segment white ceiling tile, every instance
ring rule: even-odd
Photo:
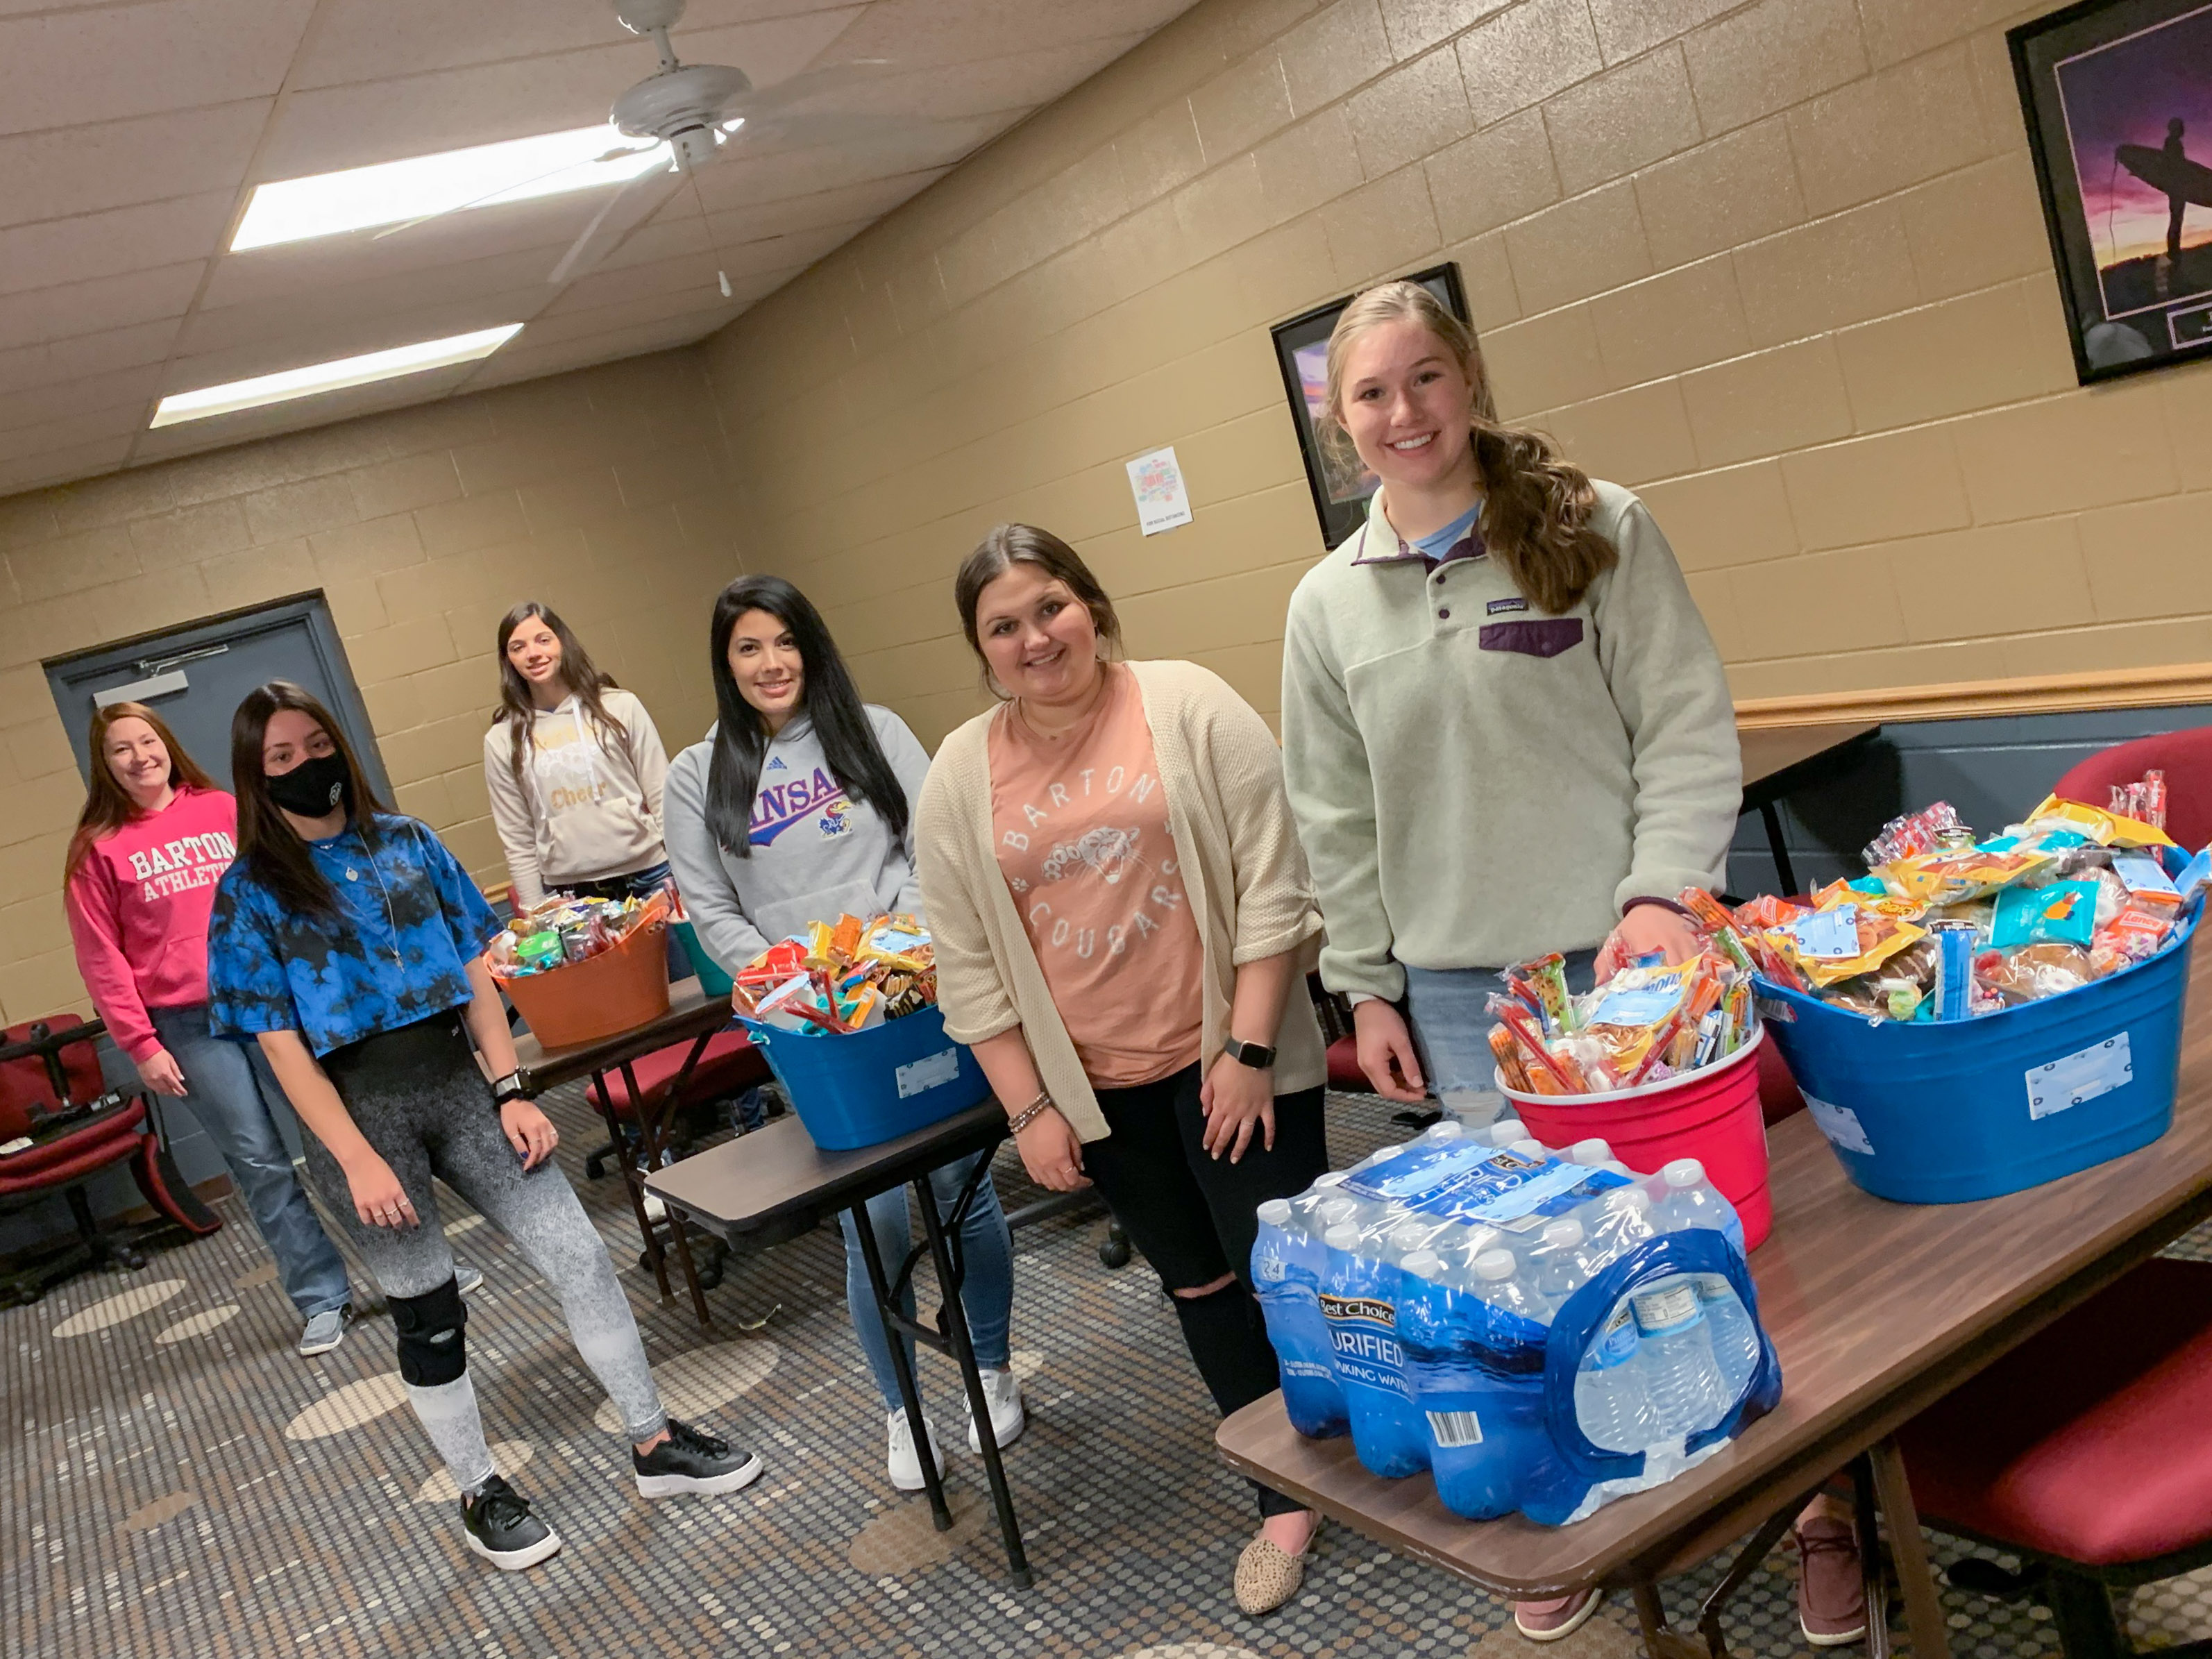
[[[573,313],[545,317],[532,324],[512,344],[519,351],[538,352],[579,339],[627,330],[649,323],[664,323],[678,317],[711,314],[722,320],[734,314],[738,301],[722,300],[718,289],[710,287],[704,293],[688,288],[644,296]],[[713,325],[702,325],[701,333],[707,332]]]
[[[720,298],[716,277],[717,260],[711,252],[700,252],[643,264],[616,271],[592,271],[567,284],[542,314],[549,318],[629,299],[678,291],[696,294],[702,303]]]
[[[729,311],[693,313],[661,322],[647,323],[564,343],[502,362],[503,353],[479,366],[479,374],[467,384],[466,391],[481,390],[695,343],[724,325],[736,313]]]
[[[23,391],[144,364],[158,364],[167,358],[179,332],[180,319],[173,318],[0,353],[0,393]]]
[[[24,132],[273,95],[279,89],[314,0],[155,0],[150,3],[117,5],[0,19],[0,132]]]
[[[685,216],[657,219],[637,228],[599,264],[596,271],[604,272],[708,250],[711,243],[696,198],[687,191],[681,198],[690,211]]]
[[[46,419],[34,419],[0,429],[0,453],[16,459],[46,454],[101,440],[135,434],[143,428],[151,410],[141,401]]]
[[[944,66],[1031,51],[1055,49],[1092,40],[1146,35],[1188,7],[1186,0],[1116,0],[1103,4],[1097,0],[963,0],[953,6],[939,0],[878,0],[836,45],[842,56],[887,58],[903,68]]]
[[[71,448],[13,460],[0,460],[0,493],[13,493],[90,477],[120,467],[132,441],[128,436],[115,436],[82,444]]]
[[[0,351],[157,319],[182,316],[189,307],[205,266],[202,260],[13,295],[0,307]]]
[[[709,222],[714,227],[717,246],[834,224],[879,218],[943,174],[939,170],[866,181],[770,202],[720,204],[708,198]]]
[[[216,191],[0,230],[0,294],[48,287],[210,257],[216,252],[236,198],[232,191]]]
[[[191,353],[213,352],[260,340],[323,337],[374,319],[416,315],[439,306],[481,302],[508,314],[504,320],[528,320],[559,292],[543,281],[549,258],[542,248],[347,283],[312,285],[196,310],[179,335],[179,349]]]
[[[162,374],[161,365],[154,363],[85,377],[61,385],[0,394],[0,431],[122,409],[136,410],[141,418],[149,414]]]
[[[735,237],[719,243],[714,255],[720,265],[733,280],[740,274],[750,275],[770,270],[806,268],[851,239],[872,221],[860,220],[784,234],[765,237],[747,237],[740,222]]]
[[[0,197],[0,225],[28,222],[215,190],[237,191],[272,100],[257,100],[202,109],[0,138],[0,177],[8,182]]]

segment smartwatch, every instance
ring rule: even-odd
[[[495,1080],[493,1084],[493,1093],[495,1105],[502,1106],[510,1101],[526,1097],[521,1085],[520,1072],[512,1072]]]
[[[1274,1065],[1276,1048],[1255,1043],[1242,1042],[1231,1036],[1224,1042],[1224,1052],[1242,1064],[1257,1070],[1269,1070]]]

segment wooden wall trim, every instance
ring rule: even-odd
[[[2076,712],[2116,708],[2212,703],[2212,662],[2153,667],[1746,700],[1735,703],[1739,728],[1755,729],[1863,721],[1895,722],[2006,714]]]

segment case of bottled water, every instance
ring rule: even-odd
[[[1545,1524],[1565,1524],[1619,1497],[1660,1484],[1710,1455],[1780,1398],[1780,1364],[1760,1326],[1737,1217],[1692,1159],[1647,1177],[1626,1170],[1597,1142],[1576,1146],[1574,1158],[1545,1152],[1510,1120],[1475,1132],[1449,1118],[1411,1144],[1387,1146],[1297,1197],[1262,1206],[1253,1262],[1293,1425],[1310,1436],[1349,1433],[1363,1465],[1386,1478],[1429,1472],[1446,1507],[1476,1520],[1517,1511]]]

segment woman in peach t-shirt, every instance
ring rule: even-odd
[[[963,565],[955,586],[963,625],[1003,704],[948,736],[924,785],[916,817],[917,860],[936,945],[947,1030],[973,1048],[1009,1115],[1030,1176],[1056,1191],[1095,1184],[1170,1292],[1194,1362],[1224,1414],[1273,1391],[1279,1378],[1249,1277],[1259,1204],[1302,1191],[1328,1167],[1322,1127],[1323,1043],[1301,979],[1317,951],[1320,918],[1284,791],[1279,751],[1263,720],[1216,675],[1189,663],[1110,660],[1120,631],[1111,603],[1079,555],[1048,532],[1015,524],[994,531]],[[1238,1561],[1236,1597],[1248,1614],[1271,1611],[1296,1594],[1317,1515],[1263,1487],[1261,1530]]]

